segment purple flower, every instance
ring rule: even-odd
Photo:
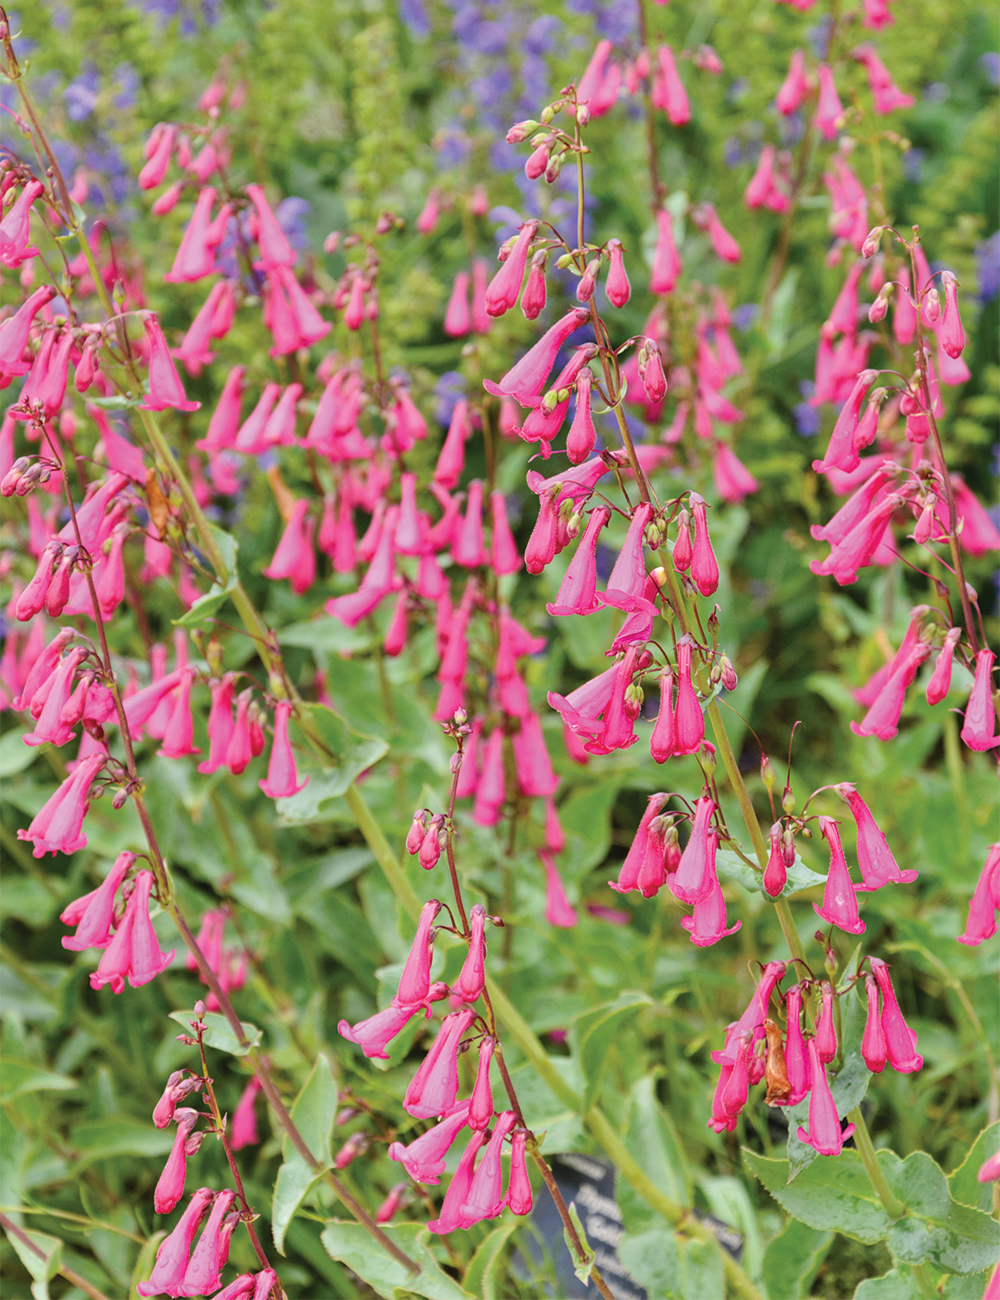
[[[991,85],[996,86],[1000,85],[1000,53],[994,52],[988,52],[979,56],[978,63],[983,70]]]
[[[456,404],[465,394],[467,383],[466,379],[459,371],[446,371],[440,377],[435,386],[435,394],[438,400],[435,413],[438,421],[444,426],[449,426]]]
[[[819,410],[808,401],[815,394],[815,382],[808,380],[804,380],[799,382],[799,391],[805,400],[794,407],[793,412],[797,433],[804,437],[814,436],[820,431],[821,423]]]
[[[553,44],[555,32],[561,28],[562,24],[560,19],[554,15],[546,14],[536,19],[529,28],[523,40],[523,47],[528,54],[541,55],[550,49]]]
[[[976,254],[980,301],[985,304],[995,298],[1000,290],[1000,231],[997,231],[977,247]]]
[[[290,196],[282,200],[274,211],[279,225],[293,248],[300,249],[308,247],[309,241],[304,218],[311,208],[310,202],[300,197]]]
[[[816,58],[824,61],[828,55],[830,40],[833,28],[833,16],[828,14],[823,16],[815,26],[809,29],[806,34]]]
[[[122,62],[116,67],[113,74],[113,82],[117,91],[113,101],[115,106],[120,109],[126,109],[132,107],[135,103],[140,83],[140,79],[134,68],[126,62]]]
[[[743,152],[741,140],[734,135],[727,138],[723,146],[723,160],[726,166],[733,168],[739,165],[743,160]]]
[[[950,96],[950,88],[946,83],[938,81],[926,84],[923,89],[923,98],[930,103],[944,103]]]
[[[399,14],[400,18],[412,36],[420,38],[428,35],[430,31],[430,25],[423,2],[423,0],[400,0],[399,7]]]
[[[635,33],[637,25],[637,9],[635,5],[621,3],[617,0],[612,0],[608,7],[598,12],[594,22],[600,35],[620,45]]]
[[[736,77],[726,90],[725,98],[727,103],[734,104],[743,99],[749,90],[750,84],[746,78],[742,77]]]
[[[758,318],[760,311],[759,304],[747,302],[737,306],[731,313],[734,326],[741,332],[745,332],[752,328]]]
[[[63,97],[67,103],[67,113],[72,121],[82,121],[92,114],[97,102],[100,84],[100,77],[96,69],[91,65],[77,79],[69,84],[63,92]]]
[[[437,150],[441,164],[447,168],[459,166],[469,154],[473,146],[470,137],[457,128],[447,128],[438,138],[435,146]]]
[[[902,167],[905,178],[910,182],[921,183],[926,155],[924,150],[912,147],[902,155]]]

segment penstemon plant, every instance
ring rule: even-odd
[[[172,348],[172,308],[149,308],[137,249],[87,212],[88,174],[66,174],[0,9],[3,72],[20,97],[13,120],[26,143],[0,161],[0,265],[19,276],[18,303],[0,323],[0,380],[13,390],[0,433],[0,494],[23,503],[0,677],[20,745],[42,749],[60,781],[10,838],[25,862],[126,843],[87,891],[61,906],[62,940],[99,998],[166,985],[157,1013],[181,1025],[176,1048],[159,1052],[152,1139],[121,1151],[164,1154],[129,1295],[213,1296],[217,1300],[311,1295],[290,1245],[337,1294],[528,1295],[548,1286],[518,1222],[551,1198],[575,1277],[607,1298],[638,1282],[650,1296],[772,1298],[804,1294],[835,1232],[891,1252],[892,1271],[862,1282],[861,1297],[997,1294],[998,1086],[990,1033],[948,963],[912,941],[961,1006],[987,1077],[984,1131],[949,1179],[927,1152],[875,1148],[865,1096],[873,1075],[915,1076],[924,1066],[884,919],[919,877],[876,822],[877,763],[833,752],[815,789],[794,763],[799,721],[761,723],[781,760],[745,746],[739,646],[728,574],[748,502],[765,489],[737,451],[763,379],[759,357],[740,356],[731,301],[704,268],[739,265],[753,222],[775,222],[759,316],[766,325],[781,309],[797,226],[818,182],[830,195],[831,265],[846,275],[818,338],[810,411],[840,407],[814,477],[845,502],[812,530],[811,575],[847,588],[868,568],[908,569],[928,587],[895,650],[890,601],[879,634],[885,661],[853,694],[850,730],[865,742],[892,743],[914,694],[964,707],[940,725],[959,816],[969,822],[962,750],[995,758],[1000,706],[981,598],[965,569],[1000,545],[995,525],[954,465],[942,389],[969,381],[957,276],[929,265],[919,229],[891,225],[880,151],[907,143],[872,118],[911,107],[870,42],[852,44],[855,21],[876,32],[893,20],[885,3],[827,16],[815,60],[796,48],[774,104],[780,139],[760,145],[738,220],[672,186],[662,146],[693,121],[683,67],[715,79],[724,63],[709,44],[674,50],[641,0],[633,34],[606,36],[560,93],[505,128],[504,148],[523,148],[524,220],[508,213],[495,273],[482,253],[490,199],[471,162],[431,188],[414,223],[424,255],[452,215],[464,234],[441,325],[463,368],[444,389],[440,448],[425,413],[427,378],[400,365],[408,253],[395,201],[361,202],[323,245],[327,263],[299,257],[294,223],[249,174],[242,151],[255,129],[246,83],[223,61],[189,119],[156,124],[135,177],[158,222],[187,212],[164,283],[212,286]],[[736,939],[754,981],[725,1029],[691,976],[700,1007],[713,1079],[689,1109],[699,1130],[679,1135],[649,1076],[627,1060],[642,1026],[672,1015],[657,968],[672,920],[696,950]],[[304,960],[293,938],[273,965],[245,919],[288,909],[274,873],[244,870],[288,826],[316,848],[330,819],[358,832],[302,897],[338,931],[332,953],[350,974],[362,927],[394,962],[338,998],[336,1036],[280,980]],[[556,795],[583,770],[616,794],[627,751],[649,740],[638,787],[647,798],[614,860],[600,844],[588,863],[618,872],[584,908],[594,927],[639,922],[649,931],[640,962],[594,938],[594,964],[621,964],[535,1030],[529,970],[573,981],[565,936],[588,931],[567,887],[568,828],[589,855],[586,809]],[[589,177],[600,164],[599,124],[623,98],[642,121],[651,227],[648,316],[636,331],[628,231],[595,237]],[[626,1232],[615,1255],[562,1191],[551,1155],[584,1142],[615,1165]],[[5,1202],[0,1222],[37,1287],[57,1274],[97,1300],[106,1293],[23,1220],[45,1206]],[[229,864],[196,891],[171,862],[179,805],[217,822]],[[693,1190],[685,1146],[723,1153],[737,1131],[752,1192],[731,1176],[703,1180],[703,1200],[746,1233],[742,1257],[727,1249]],[[992,844],[954,944],[993,939],[1000,902],[1000,845]],[[269,560],[240,512],[267,496],[282,525]],[[248,1176],[262,1093],[269,1107],[277,1169]],[[759,1183],[784,1211],[765,1257],[750,1198]],[[326,892],[364,870],[365,907],[322,912]],[[237,1008],[250,995],[274,1017],[270,1042]],[[837,86],[855,65],[868,79],[845,111]],[[359,706],[344,686],[357,662],[370,665]],[[553,663],[545,633],[558,626],[572,669]],[[183,968],[158,916],[168,917],[188,954]],[[378,709],[399,752],[364,724]],[[158,631],[176,611],[172,663]],[[867,146],[875,180],[865,186],[855,154]],[[427,15],[411,3],[403,18],[417,36]],[[188,1192],[189,1160],[208,1184]],[[204,991],[172,983],[186,968]]]

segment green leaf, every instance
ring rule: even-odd
[[[681,1206],[689,1206],[693,1200],[690,1171],[673,1121],[657,1100],[654,1075],[645,1075],[636,1082],[631,1092],[628,1129],[625,1137],[626,1147],[660,1191]]]
[[[70,1090],[77,1087],[77,1081],[65,1075],[52,1072],[43,1069],[31,1062],[5,1056],[0,1064],[0,1103],[6,1103],[21,1095],[32,1092],[50,1090]]]
[[[142,1300],[138,1293],[137,1288],[138,1283],[149,1279],[155,1260],[157,1248],[166,1235],[165,1229],[154,1233],[144,1244],[138,1254],[132,1273],[128,1300]]]
[[[748,1168],[786,1211],[809,1226],[823,1230],[834,1229],[869,1245],[882,1239],[888,1234],[891,1221],[879,1202],[857,1153],[846,1148],[838,1157],[819,1157],[789,1183],[789,1161],[760,1156],[743,1148],[743,1159]]]
[[[26,1235],[44,1254],[44,1258],[39,1258],[26,1243],[12,1233],[7,1234],[8,1239],[32,1278],[31,1291],[35,1300],[49,1300],[48,1282],[57,1274],[62,1262],[63,1240],[39,1232],[24,1230]]]
[[[889,1245],[896,1259],[913,1264],[929,1261],[946,1272],[965,1274],[982,1272],[1000,1260],[1000,1240],[995,1222],[986,1214],[952,1200],[947,1179],[932,1157],[923,1151],[914,1152],[903,1161],[891,1151],[878,1151],[878,1159],[893,1192],[907,1208],[906,1216],[892,1225],[888,1238]]]
[[[717,1218],[737,1229],[742,1234],[744,1245],[741,1263],[745,1271],[755,1280],[760,1279],[764,1249],[763,1238],[755,1210],[744,1183],[731,1176],[704,1176],[699,1179],[699,1185],[704,1193],[711,1213]]]
[[[767,1294],[785,1300],[796,1300],[809,1294],[813,1280],[834,1239],[833,1231],[816,1229],[792,1217],[780,1233],[768,1243],[764,1253],[762,1278]]]
[[[279,645],[338,654],[345,652],[355,653],[369,648],[377,639],[377,633],[367,626],[348,627],[339,620],[329,616],[322,616],[312,620],[290,624],[281,629],[277,634]]]
[[[755,892],[769,898],[764,892],[762,873],[755,871],[731,850],[719,849],[716,856],[717,871],[720,876],[740,885],[748,891]],[[825,885],[826,877],[813,871],[797,858],[795,864],[788,870],[786,883],[779,897],[783,898],[812,887]]]
[[[581,1261],[576,1248],[571,1244],[569,1229],[564,1227],[564,1237],[576,1277],[583,1283],[587,1283],[597,1255],[590,1245],[574,1202],[570,1202],[567,1208],[569,1217],[578,1237],[584,1256]]]
[[[585,1080],[581,1111],[585,1115],[598,1098],[606,1067],[609,1050],[624,1025],[639,1012],[652,1003],[648,995],[628,991],[611,1003],[588,1012],[576,1020],[575,1029],[578,1055]]]
[[[420,1266],[420,1273],[414,1276],[404,1265],[398,1262],[358,1223],[329,1220],[320,1238],[328,1253],[363,1279],[383,1300],[398,1300],[415,1294],[429,1300],[469,1300],[470,1293],[442,1271],[428,1247],[431,1236],[424,1224],[410,1223],[388,1225],[383,1229],[391,1240]]]
[[[478,1248],[467,1268],[463,1280],[463,1286],[468,1293],[482,1300],[498,1300],[500,1293],[500,1266],[503,1256],[503,1250],[508,1240],[521,1224],[515,1217],[491,1232]]]
[[[120,1116],[114,1119],[104,1118],[82,1122],[71,1129],[69,1145],[78,1157],[71,1167],[74,1174],[95,1160],[126,1155],[149,1157],[164,1155],[171,1150],[174,1134],[168,1130],[159,1130],[148,1124]]]
[[[714,1241],[693,1240],[681,1237],[660,1223],[638,1233],[625,1235],[619,1247],[619,1257],[632,1276],[643,1286],[651,1300],[715,1300],[723,1300],[725,1293],[723,1269],[720,1251]]]
[[[285,1254],[284,1246],[285,1234],[298,1208],[312,1187],[321,1177],[294,1152],[279,1168],[275,1183],[272,1202],[272,1237],[278,1253]]]
[[[978,1182],[978,1172],[983,1163],[1000,1149],[1000,1122],[995,1122],[983,1130],[976,1139],[963,1162],[948,1178],[951,1197],[956,1202],[989,1212],[993,1201],[993,1184]]]
[[[843,1017],[842,1064],[835,1077],[830,1080],[831,1092],[841,1121],[861,1102],[867,1091],[872,1076],[862,1056],[861,1048],[867,1011],[859,993],[848,993],[841,1001],[846,1007]],[[800,1172],[818,1158],[818,1154],[810,1144],[801,1141],[797,1135],[798,1125],[808,1128],[809,1097],[788,1110],[789,1133],[787,1151],[790,1163],[790,1179],[796,1178]],[[853,959],[855,963],[860,950],[856,949]]]
[[[853,1300],[913,1300],[916,1290],[913,1276],[909,1269],[894,1268],[881,1277],[865,1279],[859,1284],[854,1293]]]
[[[205,1024],[204,1041],[206,1046],[237,1056],[245,1056],[252,1047],[258,1046],[261,1040],[261,1031],[249,1022],[241,1022],[244,1036],[248,1040],[245,1046],[240,1043],[225,1017],[218,1013],[205,1013],[201,1018]],[[191,1033],[191,1021],[196,1019],[195,1011],[171,1011],[170,1017],[183,1026],[186,1032]]]
[[[5,734],[0,740],[0,779],[6,779],[26,769],[34,760],[39,752],[37,748],[24,744],[22,737],[24,733],[20,730],[14,730]]]
[[[239,581],[237,558],[238,544],[233,534],[209,524],[213,538],[223,558],[227,571],[227,578],[224,584],[216,580],[208,592],[201,596],[182,617],[173,621],[175,626],[192,629],[203,626],[225,602]]]
[[[326,806],[345,793],[359,774],[374,765],[388,752],[389,745],[384,739],[359,734],[325,705],[307,704],[302,706],[307,712],[327,751],[320,761],[310,754],[304,754],[299,765],[300,776],[309,775],[309,783],[293,797],[277,800],[277,810],[285,824],[302,824],[324,819]]]

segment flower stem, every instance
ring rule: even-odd
[[[56,1271],[92,1300],[108,1300],[107,1296],[91,1283],[66,1265],[60,1264]],[[4,1214],[0,1213],[0,1225],[11,1237],[15,1238],[43,1262],[47,1258],[44,1252],[27,1233],[15,1224]]]
[[[878,1163],[875,1149],[859,1105],[848,1113],[847,1119],[854,1125],[854,1134],[855,1144],[871,1184],[883,1207],[891,1219],[898,1220],[905,1215],[905,1207],[895,1196],[889,1187],[883,1171]]]

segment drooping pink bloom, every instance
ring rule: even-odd
[[[97,990],[109,982],[116,995],[123,990],[125,976],[131,987],[136,988],[150,982],[174,960],[176,949],[165,953],[160,950],[149,913],[151,891],[155,879],[150,871],[140,871],[135,875],[133,892],[127,904],[125,913],[96,970],[90,977],[91,988]]]
[[[786,1071],[792,1090],[788,1100],[788,1105],[797,1105],[809,1093],[812,1082],[812,1071],[810,1059],[801,1026],[802,990],[800,985],[795,985],[787,991],[786,1000],[787,1025],[785,1047],[785,1057]]]
[[[689,840],[682,854],[677,873],[672,882],[671,890],[678,899],[689,904],[694,904],[706,897],[712,888],[714,876],[714,853],[710,852],[709,839],[710,821],[715,809],[715,802],[708,796],[703,796],[696,801],[694,820]]]
[[[255,1102],[262,1086],[255,1075],[247,1083],[239,1099],[229,1123],[228,1134],[231,1147],[235,1151],[250,1145],[257,1145],[260,1140],[258,1129]]]
[[[737,1119],[729,1115],[726,1111],[723,1104],[723,1097],[729,1084],[734,1068],[733,1064],[728,1061],[722,1065],[713,1098],[710,1117],[707,1122],[708,1126],[718,1133],[736,1129]]]
[[[468,491],[465,516],[458,529],[452,545],[452,557],[455,562],[465,568],[476,568],[486,563],[486,555],[483,545],[482,518],[483,484],[481,480],[473,480],[468,487]]]
[[[463,1211],[463,1204],[471,1188],[474,1176],[476,1156],[486,1140],[486,1134],[482,1131],[473,1131],[471,1138],[459,1162],[443,1201],[438,1218],[428,1222],[427,1227],[433,1233],[444,1234],[460,1228],[465,1229],[472,1226],[475,1221],[467,1218]]]
[[[194,680],[194,668],[185,668],[180,675],[178,692],[173,704],[161,747],[158,751],[158,755],[170,758],[176,758],[202,752],[194,744],[194,725],[190,700],[191,692]]]
[[[52,286],[44,285],[32,293],[11,317],[0,326],[0,385],[5,386],[14,377],[27,373],[31,363],[24,360],[23,355],[29,339],[34,319],[38,312],[56,297],[56,290]]]
[[[306,786],[311,778],[307,776],[299,782],[294,755],[288,735],[288,723],[291,712],[291,703],[282,699],[275,705],[274,732],[267,777],[258,782],[260,789],[270,798],[289,798]]]
[[[338,1031],[344,1038],[361,1046],[366,1058],[388,1059],[386,1046],[405,1026],[420,1008],[403,1008],[390,1003],[390,1006],[359,1022],[352,1026],[345,1020],[338,1022]]]
[[[835,84],[832,71],[827,63],[819,66],[819,94],[816,111],[813,121],[814,125],[828,141],[833,139],[838,132],[840,120],[843,114],[843,108]]]
[[[230,1238],[235,1221],[227,1232],[224,1222],[236,1199],[235,1192],[227,1189],[218,1193],[212,1206],[207,1223],[190,1257],[181,1288],[185,1294],[190,1296],[207,1295],[218,1290],[221,1284],[220,1272],[228,1260]]]
[[[499,812],[505,797],[505,789],[503,755],[504,732],[502,727],[497,727],[490,734],[485,746],[482,769],[476,789],[473,818],[477,825],[484,826],[495,825],[499,818]]]
[[[433,939],[432,932],[433,923],[441,909],[441,903],[437,900],[431,900],[423,905],[418,921],[417,930],[401,976],[397,992],[393,1000],[397,1006],[417,1008],[426,1001],[429,989]]]
[[[39,249],[29,244],[30,232],[30,216],[33,203],[44,191],[44,185],[37,181],[29,181],[23,188],[14,203],[0,221],[0,264],[10,269],[18,269],[25,260],[37,256]]]
[[[958,516],[962,524],[959,540],[961,548],[971,555],[980,556],[992,551],[1000,550],[1000,532],[973,492],[959,474],[951,474]]]
[[[511,1161],[508,1185],[508,1205],[513,1214],[520,1216],[530,1213],[533,1205],[531,1186],[526,1163],[526,1148],[527,1134],[525,1130],[521,1129],[513,1133],[511,1140]]]
[[[833,576],[838,585],[850,585],[856,581],[860,569],[870,565],[885,535],[893,514],[905,503],[908,493],[888,493],[863,515],[844,537],[834,543],[830,554],[822,561],[810,561],[810,569],[815,574]]]
[[[713,444],[713,475],[716,488],[721,498],[731,504],[736,504],[759,489],[760,485],[739,459],[731,447],[722,440],[715,440]]]
[[[707,228],[714,251],[719,258],[731,263],[737,263],[741,260],[742,252],[739,244],[729,231],[723,225],[714,206],[710,204],[704,204],[703,208],[707,222]]]
[[[707,505],[703,497],[696,493],[690,493],[691,508],[695,524],[695,533],[690,570],[692,579],[703,596],[711,595],[717,589],[719,580],[719,567],[710,540],[707,523]]]
[[[868,1069],[875,1073],[882,1073],[888,1058],[888,1051],[884,1033],[881,1025],[879,1007],[879,993],[877,981],[869,973],[865,981],[867,1005],[867,1014],[861,1049],[863,1058]]]
[[[422,234],[431,234],[437,224],[440,212],[440,194],[436,188],[432,188],[428,194],[423,207],[414,224],[416,229]]]
[[[497,1216],[503,1208],[506,1200],[502,1186],[501,1152],[505,1140],[518,1121],[513,1111],[504,1111],[498,1116],[485,1152],[461,1207],[461,1213],[472,1223]]]
[[[261,254],[261,261],[263,269],[269,272],[277,268],[294,264],[296,255],[272,210],[260,185],[253,184],[246,186],[246,193],[255,206],[257,217],[257,238]]]
[[[520,719],[520,728],[511,738],[518,783],[523,794],[528,797],[543,797],[554,792],[558,784],[558,778],[554,774],[538,715],[531,710]]]
[[[889,1063],[897,1072],[908,1073],[921,1070],[924,1058],[917,1052],[917,1034],[907,1026],[897,1001],[887,963],[871,955],[869,963],[882,995],[881,1025],[885,1036]]]
[[[142,409],[157,411],[170,408],[190,412],[200,408],[200,402],[188,401],[157,317],[153,312],[141,312],[141,317],[149,347],[149,394],[141,405]]]
[[[997,719],[993,701],[992,671],[996,656],[989,648],[985,648],[976,654],[974,682],[965,713],[963,725],[960,733],[963,743],[972,750],[983,752],[1000,745],[1000,737],[996,736]]]
[[[674,714],[674,754],[681,755],[697,752],[704,740],[705,730],[704,716],[693,685],[691,674],[692,642],[683,637],[677,646],[677,701]]]
[[[622,307],[629,301],[631,289],[623,259],[623,249],[620,240],[613,239],[608,242],[609,267],[606,282],[606,290],[609,301],[616,307]]]
[[[762,881],[765,892],[772,898],[778,897],[786,886],[787,870],[782,840],[782,829],[780,821],[772,825],[769,835],[770,850]]]
[[[863,0],[864,15],[862,20],[863,26],[870,29],[878,30],[885,26],[890,25],[895,21],[888,7],[889,0]]]
[[[965,348],[965,336],[957,301],[957,279],[951,271],[945,271],[940,278],[945,290],[945,306],[937,333],[940,345],[944,352],[953,359],[957,359]]]
[[[566,896],[562,881],[551,854],[547,850],[539,849],[538,854],[545,870],[546,878],[546,900],[545,919],[552,926],[562,928],[573,928],[577,923],[576,913]]]
[[[832,467],[848,472],[858,467],[859,459],[855,438],[858,429],[861,408],[870,385],[877,376],[877,371],[864,370],[858,377],[848,398],[839,414],[824,459],[813,461],[813,469],[820,474]]]
[[[507,519],[506,498],[502,492],[495,491],[490,494],[490,502],[492,525],[492,542],[490,559],[493,571],[501,576],[516,572],[522,567],[522,559],[518,551]]]
[[[529,221],[522,226],[508,256],[486,288],[485,299],[486,310],[490,317],[501,316],[516,304],[520,292],[530,245],[538,229],[538,222]]]
[[[702,898],[695,902],[692,917],[681,917],[680,925],[690,933],[692,942],[700,947],[710,946],[741,929],[741,920],[732,927],[728,927],[724,897],[716,874],[715,857],[718,840],[714,832],[710,831],[707,837],[706,850],[708,891]],[[673,891],[676,880],[676,875],[671,883]]]
[[[384,1224],[390,1222],[398,1210],[407,1191],[407,1185],[404,1181],[394,1185],[376,1211],[375,1219],[378,1224]]]
[[[897,734],[899,721],[907,690],[914,680],[919,667],[930,655],[931,647],[925,641],[917,640],[904,654],[898,653],[891,667],[889,674],[861,723],[851,722],[851,729],[858,736],[877,736],[881,741],[891,739]]]
[[[586,67],[577,84],[577,102],[590,104],[598,93],[604,78],[609,58],[613,48],[612,41],[603,38],[597,44]]]
[[[470,332],[469,291],[470,277],[467,271],[459,271],[455,276],[452,292],[446,310],[444,321],[444,331],[451,337],[462,337]]]
[[[454,1106],[458,1089],[457,1054],[462,1037],[473,1021],[475,1014],[471,1009],[463,1009],[446,1016],[427,1055],[408,1086],[403,1103],[404,1108],[410,1114],[420,1118],[430,1118],[444,1115]]]
[[[216,190],[211,186],[205,186],[199,193],[192,216],[186,228],[170,271],[164,275],[164,280],[169,283],[193,282],[211,274],[215,268],[215,249],[224,233],[220,230],[216,239],[216,229],[211,217],[211,210],[216,198]]]
[[[512,367],[498,384],[486,379],[483,386],[495,396],[508,396],[513,398],[522,406],[532,408],[540,405],[545,385],[560,349],[569,337],[588,319],[589,313],[580,307],[572,309],[551,327],[533,347]]]
[[[460,399],[455,406],[444,443],[433,476],[435,481],[445,488],[450,490],[458,485],[465,463],[465,444],[471,433],[468,411],[468,402],[464,399]]]
[[[47,852],[72,853],[87,845],[87,837],[81,830],[83,819],[88,809],[90,786],[107,760],[107,753],[103,750],[81,760],[71,775],[67,777],[36,815],[27,829],[22,828],[17,831],[18,839],[33,841],[33,857],[40,858]]]
[[[263,569],[263,574],[273,580],[290,579],[292,588],[298,594],[303,594],[314,583],[316,571],[316,562],[313,540],[315,520],[308,516],[310,502],[308,498],[301,498],[295,502],[270,565]]]
[[[675,126],[683,126],[691,119],[691,112],[687,94],[678,74],[673,54],[670,46],[665,44],[658,47],[657,54],[659,66],[653,80],[652,95],[652,102],[655,107],[665,110],[671,124]]]
[[[196,442],[196,446],[206,451],[213,452],[235,445],[236,437],[240,424],[240,415],[245,374],[245,366],[235,366],[230,371],[225,381],[217,406],[211,417],[205,438]]]
[[[201,1188],[196,1191],[172,1232],[162,1241],[157,1249],[155,1262],[148,1282],[139,1282],[136,1289],[139,1295],[146,1297],[154,1297],[162,1294],[177,1295],[187,1267],[192,1245],[199,1226],[216,1194],[208,1188]]]
[[[476,1079],[468,1111],[468,1123],[474,1130],[485,1130],[493,1120],[494,1107],[490,1081],[490,1066],[496,1042],[491,1037],[485,1037],[480,1045]]]
[[[620,870],[617,882],[608,881],[609,886],[617,892],[626,893],[637,888],[640,874],[650,842],[651,826],[655,818],[659,816],[670,795],[660,792],[648,796],[647,807],[643,814],[632,843]]]
[[[521,299],[521,310],[526,319],[535,320],[545,308],[547,297],[546,274],[545,276],[547,253],[541,250],[532,257],[527,280]]]
[[[851,1123],[841,1132],[841,1123],[826,1075],[826,1069],[819,1054],[816,1038],[811,1038],[808,1043],[808,1047],[811,1075],[811,1086],[809,1110],[809,1132],[799,1125],[797,1132],[800,1141],[807,1143],[822,1155],[835,1156],[839,1154],[844,1141],[854,1133],[854,1127]]]
[[[823,981],[821,988],[821,1009],[816,1020],[815,1033],[817,1047],[821,1061],[825,1064],[833,1060],[837,1053],[837,1039],[834,1018],[834,992],[832,986],[828,981]]]
[[[997,932],[997,913],[1000,908],[1000,842],[991,846],[970,902],[965,932],[957,940],[972,947],[992,937]]]
[[[656,215],[658,235],[650,281],[650,293],[664,295],[671,293],[682,269],[682,263],[674,239],[671,213],[663,208]]]
[[[154,188],[162,182],[168,166],[176,138],[176,129],[172,126],[161,124],[154,128],[150,141],[153,146],[152,151],[147,154],[148,159],[138,175],[138,184],[141,189],[146,190]]]
[[[795,50],[791,56],[789,70],[776,97],[775,105],[783,115],[789,116],[800,106],[808,94],[809,86],[805,65],[805,58],[802,50]]]
[[[417,1182],[437,1186],[445,1169],[445,1157],[462,1129],[466,1126],[470,1102],[466,1100],[461,1102],[435,1126],[406,1145],[396,1141],[389,1146],[388,1152],[389,1158],[402,1164],[410,1176]]]
[[[227,673],[221,678],[213,680],[210,685],[211,703],[207,725],[210,746],[208,758],[198,765],[198,771],[203,774],[210,774],[226,763],[226,757],[234,729],[232,706],[235,683],[235,674]]]
[[[652,516],[653,508],[649,503],[644,502],[637,506],[630,522],[625,542],[609,578],[607,590],[597,597],[598,603],[611,605],[629,612],[639,609],[645,610],[648,603],[643,596],[646,574],[642,548],[646,526]]]
[[[77,926],[76,934],[62,937],[62,947],[72,951],[82,951],[88,948],[105,949],[110,942],[115,897],[122,882],[136,860],[136,854],[124,850],[116,859],[108,875],[98,888],[69,904],[60,915],[60,919],[64,924]]]
[[[169,1214],[183,1196],[186,1174],[186,1144],[199,1118],[198,1113],[194,1109],[185,1108],[175,1111],[177,1129],[172,1148],[154,1191],[154,1209],[157,1214]]]
[[[23,743],[32,747],[47,743],[59,746],[73,738],[75,721],[68,726],[62,715],[72,695],[75,672],[87,653],[81,646],[70,651],[59,663],[48,686],[44,705],[32,731],[25,733],[22,737]]]
[[[915,102],[914,97],[904,93],[895,85],[890,74],[880,59],[874,47],[869,42],[851,50],[851,56],[864,65],[868,74],[869,86],[873,96],[875,111],[880,114],[886,114],[897,109],[912,107]]]
[[[750,1035],[738,1037],[735,1056],[724,1086],[721,1091],[720,1102],[723,1113],[730,1119],[735,1119],[745,1106],[748,1098],[750,1078],[749,1071],[751,1044]]]
[[[485,983],[485,967],[486,945],[484,936],[486,916],[485,909],[482,904],[475,904],[470,913],[470,922],[471,934],[468,953],[458,978],[451,986],[452,995],[466,1002],[475,1002],[482,993]]]
[[[608,507],[599,506],[589,516],[586,528],[561,584],[555,602],[546,605],[549,615],[589,614],[600,608],[601,603],[596,594],[597,569],[596,564],[596,549],[601,531],[610,520],[611,512]],[[640,535],[640,558],[641,554],[641,539]]]
[[[841,843],[836,821],[823,815],[819,820],[822,833],[829,843],[831,858],[822,906],[814,904],[814,909],[821,918],[848,933],[857,934],[865,933],[865,923],[860,920],[855,890]]]
[[[857,888],[867,893],[890,883],[911,883],[919,876],[916,870],[900,871],[884,835],[878,827],[869,809],[852,784],[842,783],[835,786],[837,793],[848,803],[858,828],[858,862],[865,883]]]
[[[950,691],[954,650],[963,633],[961,627],[953,627],[948,630],[933,671],[926,688],[926,697],[929,704],[935,705],[945,698]]]

